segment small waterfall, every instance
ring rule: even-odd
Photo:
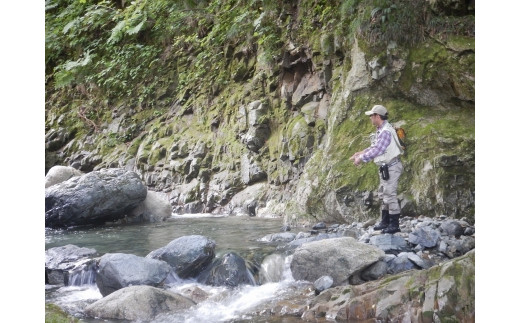
[[[69,270],[68,275],[68,279],[66,282],[66,286],[74,286],[91,285],[95,285],[96,281],[96,277],[97,265],[95,261],[91,259],[87,259],[77,263],[73,269]]]
[[[263,310],[268,308],[285,294],[295,290],[295,287],[290,287],[297,285],[292,276],[290,269],[290,264],[292,256],[285,257],[278,254],[274,254],[268,256],[263,260],[260,271],[261,278],[264,282],[259,285],[241,285],[235,288],[210,286],[196,283],[179,284],[170,287],[170,291],[181,294],[188,290],[192,290],[201,289],[207,296],[206,300],[202,301],[192,308],[181,312],[164,314],[158,316],[152,321],[155,323],[187,323],[210,322],[231,322],[237,320],[244,320],[249,321],[251,317],[250,313]]]

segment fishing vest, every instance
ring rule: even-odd
[[[404,152],[399,143],[399,140],[396,132],[393,126],[389,122],[385,122],[381,129],[376,133],[375,140],[377,140],[378,135],[384,131],[389,131],[391,135],[391,140],[389,145],[386,149],[384,153],[374,158],[374,162],[379,166],[385,163],[390,163],[390,161]]]

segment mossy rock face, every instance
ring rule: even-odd
[[[261,10],[256,1],[233,7],[226,2],[211,2],[203,11],[174,4],[164,6],[161,1],[144,3],[143,11],[153,10],[154,23],[169,26],[159,35],[149,30],[124,39],[124,44],[107,42],[111,28],[97,32],[63,33],[64,27],[75,19],[81,20],[91,10],[78,2],[46,11],[46,23],[60,40],[48,39],[57,48],[46,48],[53,59],[46,69],[46,133],[50,135],[62,128],[67,135],[60,141],[46,140],[46,170],[56,164],[79,163],[87,170],[118,166],[130,168],[139,173],[149,187],[170,192],[194,179],[202,183],[210,182],[219,172],[240,170],[240,157],[251,152],[257,165],[266,172],[271,189],[266,196],[279,196],[276,214],[295,222],[318,221],[352,222],[379,216],[379,206],[374,194],[379,182],[376,166],[372,163],[356,168],[348,158],[355,152],[369,146],[368,136],[375,130],[364,113],[375,104],[384,104],[390,110],[390,122],[406,129],[406,153],[402,158],[405,169],[398,187],[405,215],[446,215],[474,219],[474,169],[475,41],[471,34],[472,16],[459,17],[431,16],[431,25],[421,25],[428,37],[411,43],[393,36],[406,34],[409,29],[378,35],[383,29],[397,26],[390,16],[405,26],[419,1],[394,4],[355,0],[341,1],[305,1],[292,4],[263,3]],[[269,128],[252,153],[243,141],[249,127],[241,109],[256,101],[265,103],[266,110],[257,115],[255,125]],[[133,48],[125,72],[96,79],[103,67],[116,59],[105,55],[128,45]],[[61,44],[75,44],[74,34],[91,44],[90,35],[97,35],[101,45],[90,63],[80,60],[84,46],[61,48]],[[76,81],[68,86],[55,87],[58,66],[77,66],[82,61]],[[304,80],[312,80],[312,89],[293,106],[290,100]],[[174,13],[191,15],[196,24],[182,24],[172,29]],[[225,205],[236,190],[227,188],[215,193]],[[205,201],[205,187],[188,197],[192,202]],[[108,84],[126,87],[116,93],[103,92]],[[205,155],[198,157],[197,142],[206,142]],[[125,6],[122,16],[132,16],[133,6]],[[389,20],[381,21],[381,14],[388,15]],[[92,19],[101,19],[103,15],[92,15]],[[450,29],[460,25],[462,32]],[[208,16],[199,16],[206,9]]]
[[[379,87],[370,83],[367,90],[349,93],[339,78],[332,86],[339,93],[348,93],[347,97],[336,96],[332,99],[327,130],[328,141],[319,158],[311,158],[298,185],[306,189],[295,190],[306,194],[297,193],[293,211],[300,214],[310,214],[319,221],[358,220],[379,216],[379,202],[375,199],[379,180],[377,170],[373,162],[356,168],[348,158],[354,153],[370,146],[369,135],[376,130],[363,113],[376,104],[384,104],[389,111],[389,121],[393,124],[404,128],[406,132],[406,153],[401,157],[405,170],[401,177],[398,191],[407,215],[434,214],[447,214],[457,217],[466,217],[472,222],[474,217],[474,130],[474,109],[470,107],[473,97],[459,94],[453,85],[448,92],[443,83],[447,79],[457,85],[459,73],[449,71],[451,65],[455,66],[460,60],[444,46],[433,42],[429,42],[411,50],[408,70],[395,72],[385,78],[396,80],[396,76],[401,76],[400,87],[403,95],[392,97],[388,94],[395,89],[395,84],[383,80]],[[425,89],[431,96],[422,100],[426,105],[416,101],[420,89]],[[470,80],[474,67],[469,59],[467,67],[468,71],[463,83]],[[407,77],[412,78],[409,87],[403,86]],[[466,101],[457,107],[453,102],[462,100],[462,95]],[[316,178],[316,185],[309,185],[309,178]],[[469,93],[475,84],[470,82]],[[448,66],[441,65],[448,61]]]

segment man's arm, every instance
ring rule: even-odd
[[[366,163],[367,162],[384,153],[389,145],[392,139],[391,135],[389,131],[382,131],[379,135],[377,140],[375,144],[367,149],[364,150],[364,153],[360,154],[359,157],[362,161]]]

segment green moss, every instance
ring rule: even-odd
[[[59,307],[57,305],[49,303],[45,303],[45,322],[48,323],[74,323],[79,322],[79,320],[69,315]]]
[[[449,48],[459,51],[469,50],[474,51],[475,51],[475,39],[474,37],[470,37],[459,35],[448,35],[447,38],[446,42]]]

